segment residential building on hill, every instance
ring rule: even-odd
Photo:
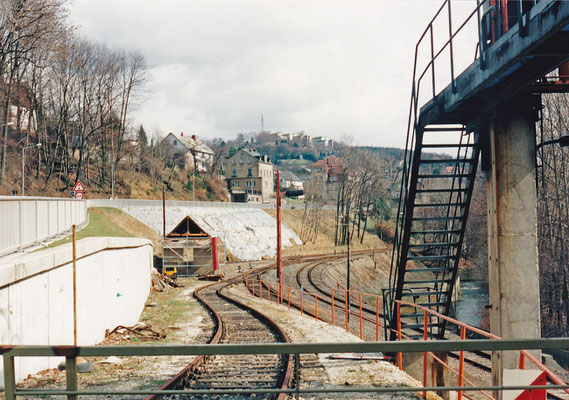
[[[286,189],[299,190],[303,190],[303,181],[297,176],[293,172],[287,171],[280,171],[280,186],[281,190]]]
[[[183,132],[178,135],[171,132],[163,139],[162,143],[172,150],[173,154],[179,154],[184,156],[184,168],[189,169],[195,168],[197,172],[206,172],[210,168],[213,161],[214,154],[213,150],[202,141],[195,135],[185,136]]]
[[[341,159],[333,155],[331,155],[312,164],[311,171],[311,178],[308,190],[313,193],[317,194],[330,203],[336,202],[341,185],[341,181],[343,177],[344,171],[343,163]]]
[[[274,197],[273,166],[267,155],[262,155],[253,149],[241,149],[224,161],[223,166],[232,202],[254,202],[258,203],[267,202],[272,197]]]

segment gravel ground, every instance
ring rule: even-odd
[[[314,388],[325,387],[366,386],[402,386],[421,387],[421,383],[411,377],[388,362],[382,361],[350,360],[334,360],[327,358],[332,354],[320,354],[316,357],[307,354],[301,361],[303,365],[301,372],[301,384]],[[293,342],[305,343],[334,342],[341,343],[362,341],[357,337],[348,333],[343,329],[302,315],[297,310],[288,311],[286,306],[268,302],[251,296],[247,293],[244,287],[240,286],[232,289],[232,293],[241,297],[246,304],[254,306],[269,316],[276,322],[281,325]],[[304,399],[371,398],[391,399],[400,398],[416,398],[415,394],[347,394],[343,396],[338,394],[311,396],[303,396]],[[434,399],[439,397],[429,394],[429,398]]]

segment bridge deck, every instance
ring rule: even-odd
[[[500,102],[513,96],[569,59],[569,1],[539,1],[528,13],[528,21],[524,36],[520,35],[520,24],[515,25],[485,50],[485,66],[481,69],[481,58],[479,58],[455,79],[455,91],[450,85],[420,109],[420,125],[424,126],[434,123],[461,123],[466,124],[477,118],[482,111],[488,110]]]

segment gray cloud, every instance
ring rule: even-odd
[[[148,97],[134,114],[136,123],[143,123],[148,130],[182,131],[208,137],[230,137],[241,131],[259,130],[261,112],[265,118],[265,130],[302,131],[315,135],[326,135],[337,139],[350,134],[358,144],[404,146],[415,42],[441,1],[403,1],[388,0],[353,2],[313,1],[195,1],[75,0],[70,15],[82,35],[111,45],[138,49],[146,56],[149,66]]]

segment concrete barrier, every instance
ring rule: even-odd
[[[0,345],[73,345],[73,323],[72,244],[67,244],[34,253],[9,257],[0,261]],[[105,330],[121,325],[132,325],[138,321],[151,288],[152,244],[149,240],[137,238],[87,238],[77,242],[77,336],[79,345],[94,345],[104,338]],[[39,370],[55,367],[62,359],[55,357],[45,358],[16,358],[16,375],[18,381]],[[3,386],[2,366],[0,364],[0,386]]]
[[[87,222],[87,203],[80,200],[57,198],[0,196],[0,256],[12,253],[55,237],[70,230],[74,224],[80,227]]]

